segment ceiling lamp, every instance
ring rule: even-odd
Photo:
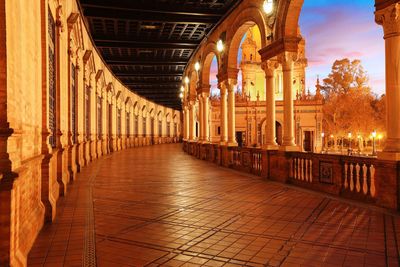
[[[198,62],[196,62],[194,67],[196,71],[199,71],[200,69],[200,63]]]
[[[218,40],[217,45],[217,50],[218,52],[222,52],[224,49],[224,45],[222,40]]]
[[[274,7],[273,0],[265,0],[263,4],[263,6],[264,12],[268,15],[272,13]]]

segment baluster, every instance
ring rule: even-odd
[[[344,188],[347,189],[348,187],[348,166],[347,162],[345,162],[344,167]]]
[[[360,181],[360,166],[357,162],[356,167],[356,188],[357,192],[360,192],[361,188]]]
[[[353,174],[353,170],[354,166],[351,162],[350,164],[350,191],[353,191],[354,187]]]
[[[294,160],[292,157],[290,161],[290,165],[289,174],[290,178],[294,178],[293,172]]]
[[[296,173],[297,171],[297,179],[300,180],[300,160],[301,159],[297,158]]]
[[[297,173],[298,165],[298,159],[296,158],[294,158],[294,171],[293,169],[294,173],[294,178],[297,179],[298,179],[298,171]]]
[[[376,192],[375,183],[375,170],[374,165],[371,165],[370,168],[370,193],[372,197],[375,197]]]
[[[306,167],[305,171],[306,175],[304,176],[306,176],[305,179],[306,177],[306,182],[308,182],[308,159],[304,160],[306,161]]]
[[[362,169],[363,171],[363,193],[366,195],[368,192],[367,178],[367,174],[368,168],[364,162]]]
[[[302,182],[304,178],[303,173],[303,160],[301,157],[300,162],[300,179]]]
[[[313,181],[313,167],[312,169],[313,165],[312,159],[310,159],[310,168],[309,172],[310,170],[309,178],[309,182],[312,183]]]

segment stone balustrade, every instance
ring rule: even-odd
[[[183,142],[183,148],[185,152],[200,159],[240,171],[257,175],[270,180],[291,184],[309,189],[375,205],[395,210],[399,209],[399,194],[398,190],[400,175],[400,162],[383,160],[374,158],[351,156],[320,154],[297,152],[287,152],[276,150],[269,151],[256,148],[244,148],[223,146],[216,144],[202,144],[194,142]]]

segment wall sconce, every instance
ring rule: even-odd
[[[265,0],[263,4],[263,8],[265,13],[268,15],[270,15],[273,11],[274,6],[273,1],[274,0]]]

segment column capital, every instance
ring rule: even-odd
[[[209,93],[211,88],[211,85],[209,84],[199,84],[199,85],[196,90],[198,94]]]
[[[385,39],[391,37],[400,35],[400,3],[397,2],[386,7],[378,10],[375,13],[375,19],[376,23],[383,26],[384,32],[384,37]]]
[[[227,68],[227,70],[226,71],[222,73],[218,73],[217,76],[219,83],[226,80],[231,79],[237,79],[238,75],[239,69],[235,68]]]
[[[293,65],[296,60],[297,62],[298,57],[298,53],[296,52],[288,52],[286,51],[284,52],[278,56],[278,59],[282,66],[283,71],[288,71],[293,69]]]
[[[274,76],[274,72],[279,66],[279,64],[277,60],[266,60],[262,62],[261,67],[264,70],[266,77],[272,77]]]

